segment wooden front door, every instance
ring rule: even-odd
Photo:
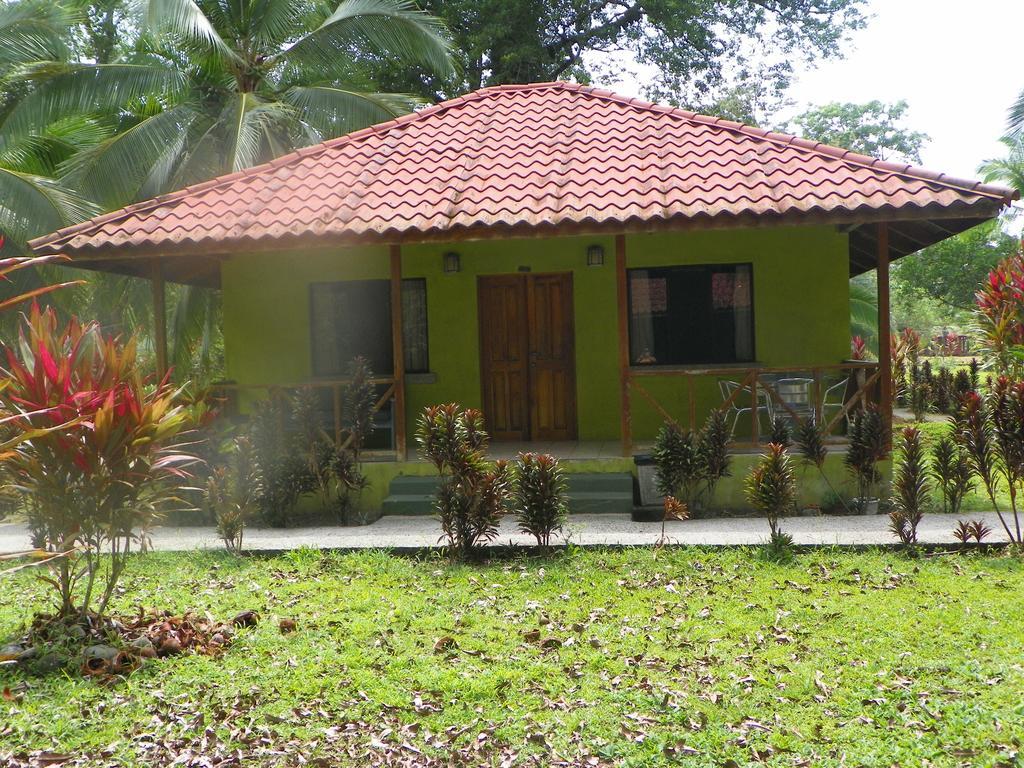
[[[574,334],[571,272],[555,274],[523,274],[480,277],[478,285],[482,389],[484,416],[493,437],[500,440],[570,440],[576,437]]]

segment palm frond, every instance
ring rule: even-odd
[[[0,4],[0,67],[10,67],[17,64],[41,60],[62,60],[69,54],[67,43],[67,31],[76,19],[76,15],[64,5],[50,0],[21,0],[20,2]]]
[[[980,165],[978,170],[986,182],[1004,183],[1024,193],[1024,133],[1018,138],[1004,137],[1001,141],[1007,148],[1007,157],[987,160]]]
[[[295,35],[297,30],[301,29],[307,10],[304,5],[293,0],[262,0],[257,5],[258,10],[251,15],[250,37],[256,42],[269,48],[278,48]]]
[[[287,132],[289,123],[294,124],[296,117],[295,108],[280,102],[261,102],[254,93],[241,93],[232,97],[222,113],[222,120],[225,130],[223,154],[225,165],[230,171],[237,171],[258,164],[272,134]]]
[[[156,33],[166,33],[188,44],[199,47],[226,59],[239,62],[239,58],[235,51],[224,41],[213,24],[197,3],[192,0],[143,0],[145,24]]]
[[[9,245],[24,252],[27,241],[33,237],[51,232],[64,226],[84,220],[99,212],[95,205],[66,189],[58,182],[52,179],[0,167],[0,231],[6,235]]]
[[[878,320],[877,297],[870,287],[856,282],[850,282],[849,297],[851,333],[856,336],[861,336],[872,350],[876,349]]]
[[[288,61],[331,70],[341,51],[368,46],[376,52],[390,56],[407,63],[424,65],[440,77],[448,77],[455,74],[444,25],[441,20],[422,11],[410,0],[343,0],[318,28],[301,37],[278,57]]]
[[[412,111],[423,102],[411,95],[383,93],[369,93],[327,86],[293,87],[285,94],[286,101],[296,107],[302,120],[317,132],[321,140],[342,135]]]
[[[172,344],[171,359],[175,370],[180,377],[187,377],[196,367],[203,368],[209,353],[213,328],[212,320],[215,316],[215,294],[212,290],[193,286],[183,286],[179,291],[172,310]],[[195,360],[198,351],[200,360]]]
[[[55,62],[42,62],[24,70],[26,75],[37,82],[37,87],[13,108],[0,128],[0,134],[13,137],[34,131],[38,133],[57,120],[76,114],[115,111],[130,101],[157,93],[169,98],[184,88],[186,81],[184,73],[173,68],[140,64],[67,64]]]
[[[1019,96],[1010,109],[1008,123],[1008,137],[1015,139],[1024,139],[1024,90],[1022,90]]]
[[[10,143],[0,150],[0,166],[26,173],[43,176],[52,176],[56,174],[57,167],[76,152],[93,146],[109,137],[112,129],[94,118],[83,115],[75,115],[56,121],[39,134],[33,133],[11,138]]]
[[[175,149],[194,121],[199,120],[199,114],[188,105],[182,105],[153,115],[96,146],[82,151],[70,159],[61,169],[63,180],[81,190],[88,197],[102,203],[108,209],[116,208],[137,200],[141,190],[161,163],[165,162],[167,153]]]

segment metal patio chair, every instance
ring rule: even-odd
[[[735,391],[739,390],[739,394],[730,402],[726,410],[726,419],[732,418],[730,437],[734,435],[740,417],[745,414],[751,414],[753,409],[751,405],[751,390],[750,386],[735,381],[720,379],[718,383],[723,402],[729,401]],[[770,397],[764,389],[759,388],[757,395],[757,415],[759,430],[763,435],[761,418],[762,414],[767,415],[769,425],[773,420]],[[749,404],[744,407],[742,403]]]
[[[778,378],[774,385],[775,390],[786,407],[776,406],[774,410],[774,414],[788,421],[793,427],[797,426],[797,421],[814,421],[815,417],[813,397],[813,379],[801,377]]]

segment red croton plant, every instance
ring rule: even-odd
[[[16,488],[29,499],[30,521],[40,545],[53,555],[47,580],[56,589],[61,616],[103,614],[134,546],[142,543],[147,528],[174,497],[174,490],[187,476],[186,467],[196,460],[178,449],[173,441],[187,423],[187,412],[175,402],[176,391],[165,381],[153,384],[144,380],[136,361],[136,343],[105,337],[96,325],[72,321],[62,328],[53,310],[32,305],[16,346],[4,346],[6,386],[0,393],[0,406],[14,416],[7,426],[28,438],[9,449],[4,462]]]
[[[1024,373],[1024,250],[1003,260],[992,270],[976,295],[978,324],[981,332],[981,340],[998,374],[1009,375],[1019,379]]]

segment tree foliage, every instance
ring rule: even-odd
[[[882,159],[920,163],[920,151],[930,138],[926,134],[911,130],[904,125],[908,104],[902,100],[890,105],[876,100],[862,104],[833,102],[807,110],[793,119],[793,131],[802,137]]]
[[[894,264],[892,270],[893,278],[904,285],[918,289],[937,302],[959,311],[970,311],[974,305],[975,293],[993,268],[1016,250],[1017,240],[1003,230],[997,219],[972,228],[951,238],[942,241],[901,259]]]
[[[695,106],[706,101],[729,82],[758,83],[761,92],[778,91],[787,86],[794,62],[836,55],[848,32],[864,25],[863,0],[736,0],[730,3],[719,0],[547,0],[426,0],[424,8],[443,19],[452,33],[459,76],[447,80],[384,61],[371,70],[371,77],[392,90],[414,92],[433,100],[489,85],[571,79],[589,83],[593,74],[592,55],[622,51],[659,73],[646,90],[649,97]]]

